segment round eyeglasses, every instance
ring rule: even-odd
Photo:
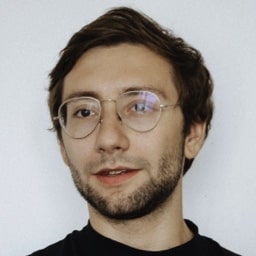
[[[175,107],[180,104],[161,104],[159,98],[155,93],[148,91],[128,91],[118,96],[116,100],[111,99],[101,100],[91,97],[79,97],[68,99],[61,104],[58,110],[58,116],[54,117],[53,120],[58,120],[65,133],[71,137],[77,139],[84,138],[93,132],[97,125],[103,121],[101,111],[103,102],[115,102],[116,106],[116,111],[120,119],[120,121],[132,129],[139,132],[146,132],[155,128],[159,121],[163,109],[171,107]]]

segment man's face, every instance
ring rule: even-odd
[[[114,219],[129,219],[141,217],[151,212],[168,201],[175,190],[182,175],[182,171],[186,141],[182,133],[183,127],[183,117],[180,107],[164,109],[158,124],[154,129],[147,132],[134,131],[121,122],[116,112],[114,100],[102,103],[102,121],[91,134],[82,139],[76,139],[69,137],[63,130],[61,146],[64,160],[70,168],[73,178],[78,190],[89,203],[89,206],[104,216]],[[111,47],[98,47],[90,50],[81,57],[65,79],[63,93],[63,100],[75,95],[93,96],[99,100],[108,99],[116,99],[121,93],[131,90],[148,90],[157,94],[162,104],[177,104],[178,95],[174,85],[173,72],[169,63],[164,59],[143,46],[124,44]]]

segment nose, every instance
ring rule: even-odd
[[[100,122],[97,131],[96,146],[96,150],[101,153],[103,152],[108,154],[112,154],[116,152],[121,152],[126,151],[129,147],[129,141],[126,132],[126,130],[122,124],[120,118],[116,112],[115,101],[106,101],[102,106],[102,115],[103,117]]]

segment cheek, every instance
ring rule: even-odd
[[[68,164],[68,166],[70,162],[77,170],[79,170],[83,169],[84,164],[90,157],[89,147],[84,146],[86,145],[84,141],[82,140],[77,140],[69,138],[63,138],[63,140],[64,148]]]
[[[159,144],[166,148],[166,147],[170,147],[170,148],[180,143],[181,139],[183,135],[183,126],[182,117],[181,119],[179,114],[178,117],[180,118],[174,118],[175,116],[170,114],[169,118],[164,119],[159,121],[163,121],[158,124],[160,125],[154,130],[154,131],[152,135],[152,139],[155,144]]]
[[[182,121],[174,123],[175,122],[171,121],[169,122],[165,122],[165,124],[156,128],[156,129],[152,131],[148,134],[146,139],[140,140],[138,137],[137,143],[140,148],[141,152],[146,152],[153,158],[157,157],[158,159],[162,157],[166,152],[170,152],[171,153],[182,147],[182,151],[184,151],[184,141]],[[145,136],[140,136],[143,137]]]
[[[151,163],[158,164],[159,160],[165,152],[169,151],[170,152],[179,146],[180,142],[180,134],[182,133],[177,133],[173,134],[172,129],[156,129],[146,133],[142,133],[130,138],[130,154],[136,154],[139,156],[147,158]]]

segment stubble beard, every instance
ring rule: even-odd
[[[184,159],[183,149],[184,143],[181,143],[178,147],[170,152],[166,152],[159,161],[158,168],[158,175],[156,178],[152,178],[146,183],[133,192],[128,195],[123,195],[122,193],[118,193],[115,198],[107,198],[100,194],[89,184],[84,184],[78,171],[69,160],[69,164],[73,180],[77,189],[84,199],[99,213],[109,219],[115,221],[136,219],[147,215],[160,208],[173,193],[182,175],[183,167],[183,157]],[[151,165],[143,159],[132,159],[132,163],[136,165],[136,162],[144,162],[145,167]],[[94,166],[92,162],[89,166]]]

